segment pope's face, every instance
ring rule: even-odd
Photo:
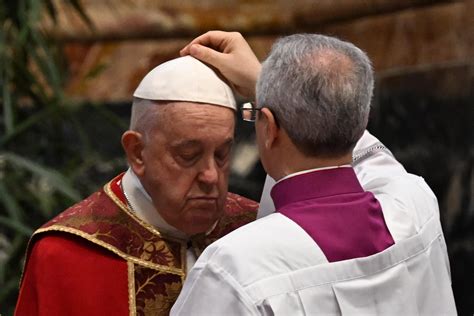
[[[183,102],[174,102],[163,106],[158,115],[158,121],[145,138],[145,145],[142,153],[144,169],[139,177],[144,187],[151,197],[155,207],[166,222],[189,235],[207,231],[219,219],[222,214],[227,193],[230,158],[235,125],[234,112],[230,109],[218,106]]]

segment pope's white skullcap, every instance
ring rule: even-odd
[[[190,56],[186,56],[171,60],[161,64],[153,69],[144,77],[132,96],[143,99],[165,101],[181,101],[205,103],[227,107],[236,110],[236,103],[231,88],[221,79],[217,75],[213,70],[198,60]]]

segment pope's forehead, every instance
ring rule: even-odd
[[[178,142],[190,140],[198,140],[201,142],[216,142],[221,143],[233,138],[235,126],[235,112],[228,108],[214,105],[188,102],[170,102],[163,106],[157,118],[156,132],[165,135],[169,142]]]
[[[207,130],[232,131],[235,127],[235,111],[225,107],[202,103],[186,102],[171,102],[161,105],[156,117],[158,130],[165,131],[181,134],[189,131],[189,129],[194,130]]]

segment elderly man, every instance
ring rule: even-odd
[[[367,315],[451,315],[456,313],[450,282],[449,265],[435,197],[421,178],[408,174],[373,136],[364,131],[367,123],[373,86],[373,76],[368,57],[352,44],[321,35],[301,34],[280,39],[274,46],[261,71],[256,90],[256,104],[243,107],[243,118],[254,122],[261,161],[268,174],[277,181],[270,193],[277,211],[226,235],[208,247],[195,264],[173,309],[171,314],[190,315],[304,315],[328,314]],[[239,89],[250,96],[260,67],[255,67],[255,57],[239,34],[212,32],[199,37],[183,50],[215,66]],[[374,193],[364,191],[362,184]]]
[[[167,315],[179,292],[187,272],[205,246],[235,228],[255,219],[257,203],[227,192],[230,157],[234,131],[236,105],[231,89],[209,68],[199,61],[189,56],[176,59],[160,65],[147,74],[135,91],[130,128],[121,138],[130,168],[127,172],[115,178],[94,194],[68,209],[36,231],[29,246],[29,250],[16,311],[17,315]]]

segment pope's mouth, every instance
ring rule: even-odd
[[[217,198],[193,198],[187,200],[187,204],[195,208],[213,208],[217,206]]]
[[[192,197],[188,198],[188,201],[215,201],[219,198],[218,197],[208,196],[199,196],[195,197]]]

